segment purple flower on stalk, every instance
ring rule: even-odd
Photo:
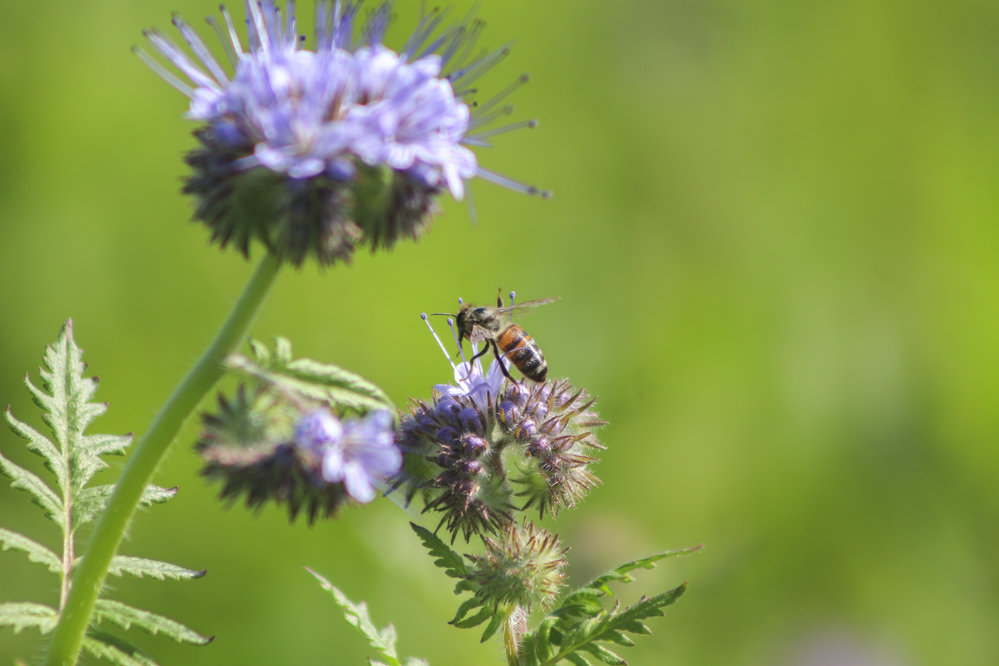
[[[376,411],[361,419],[354,419],[341,423],[324,408],[305,415],[296,427],[296,444],[322,457],[322,478],[329,483],[342,483],[350,497],[365,504],[375,498],[377,484],[397,473],[402,465],[402,456],[394,442],[392,417],[387,411]]]
[[[414,400],[409,414],[401,418],[397,440],[407,459],[393,487],[403,487],[407,502],[421,494],[425,510],[441,514],[439,527],[443,526],[454,541],[460,534],[467,542],[473,534],[496,533],[513,522],[515,511],[536,507],[542,516],[572,506],[599,482],[589,467],[599,460],[592,454],[604,448],[593,431],[605,424],[592,409],[595,402],[584,390],[573,388],[567,380],[548,380],[542,383],[521,384],[505,379],[496,359],[485,374],[478,360],[455,365],[424,313],[422,317],[454,372],[455,385],[435,384],[432,401]]]
[[[380,3],[363,21],[358,15],[360,3],[318,0],[314,46],[308,50],[298,35],[293,3],[283,12],[270,0],[246,0],[247,41],[245,46],[227,9],[221,8],[223,23],[209,18],[227,55],[232,73],[219,63],[195,31],[179,17],[173,21],[190,50],[189,54],[157,30],[144,33],[155,51],[179,71],[179,76],[143,51],[138,54],[159,75],[190,98],[188,117],[204,124],[194,132],[201,145],[186,157],[193,170],[184,189],[199,198],[195,218],[206,223],[223,246],[232,241],[246,255],[252,238],[261,239],[270,250],[299,265],[310,252],[323,263],[349,259],[356,243],[390,247],[400,235],[419,236],[435,208],[435,197],[446,188],[456,200],[464,197],[465,182],[477,176],[528,194],[541,192],[482,168],[470,147],[486,147],[491,136],[514,128],[534,126],[533,121],[488,128],[493,121],[512,111],[503,101],[526,77],[480,106],[474,103],[471,83],[505,56],[507,49],[474,54],[474,46],[482,27],[477,21],[447,25],[438,9],[424,16],[402,50],[396,52],[381,43],[389,20],[389,3]]]

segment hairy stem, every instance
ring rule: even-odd
[[[508,666],[523,666],[522,654],[520,649],[521,637],[526,633],[527,625],[527,614],[523,607],[513,606],[503,623],[503,640]]]
[[[82,560],[74,573],[72,587],[54,633],[46,663],[50,666],[61,666],[75,663],[99,593],[103,586],[107,571],[141,496],[166,450],[184,422],[223,373],[223,361],[242,341],[272,284],[281,262],[268,254],[260,263],[213,341],[169,397],[139,441],[121,475],[108,505],[95,526]]]
[[[67,482],[63,500],[64,511],[63,518],[63,532],[62,565],[60,589],[59,609],[61,613],[66,605],[71,587],[71,576],[75,558],[74,543],[74,533],[72,522],[72,501],[69,482]]]

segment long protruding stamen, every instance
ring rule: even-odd
[[[158,51],[172,63],[198,87],[205,87],[216,91],[220,90],[219,85],[207,74],[188,58],[188,56],[166,37],[154,29],[142,32],[152,45]]]
[[[459,83],[463,88],[477,79],[503,59],[508,56],[511,50],[509,46],[505,46],[485,55],[479,59],[464,67],[448,74],[446,78],[451,81],[453,85]]]
[[[180,16],[175,14],[172,20],[173,24],[178,30],[189,47],[194,54],[206,68],[220,86],[225,86],[228,82],[228,77],[197,33],[180,17]]]
[[[441,55],[443,65],[442,72],[452,81],[461,76],[459,68],[471,59],[471,55],[484,28],[484,21],[472,19],[473,8],[466,19],[455,31],[451,42]]]
[[[502,107],[493,109],[487,113],[481,114],[473,112],[469,124],[470,129],[488,125],[505,116],[513,115],[514,106],[509,104]]]
[[[534,186],[528,185],[500,175],[495,172],[484,169],[480,166],[477,171],[477,175],[482,178],[493,183],[525,194],[539,196],[546,199],[552,196],[551,191],[546,190],[542,190]]]
[[[193,98],[194,94],[194,89],[176,76],[143,50],[137,47],[133,47],[132,52],[156,74],[170,85],[189,98]]]
[[[515,81],[487,101],[477,106],[476,111],[477,114],[485,113],[501,102],[520,87],[528,82],[530,78],[528,74],[523,74]]]
[[[434,8],[428,13],[422,15],[416,28],[413,33],[406,42],[400,52],[406,54],[407,58],[412,59],[417,59],[425,55],[424,48],[426,41],[434,32],[439,26],[446,13],[438,8]],[[447,36],[440,38],[443,39]]]
[[[224,5],[219,7],[226,25],[234,51],[240,59],[244,54],[241,42],[230,14]]]
[[[264,19],[260,5],[255,0],[247,0],[246,4],[248,24],[247,29],[252,51],[254,47],[265,53],[272,51],[270,35],[267,30],[267,25]]]
[[[508,295],[510,302],[510,303],[511,308],[514,304],[516,295],[516,291],[511,290]]]
[[[436,332],[430,324],[426,313],[421,313],[421,318],[426,324],[432,335],[436,341],[449,364],[452,366],[452,370],[456,370],[445,347]]]
[[[538,119],[530,119],[500,126],[465,136],[463,141],[467,145],[474,145],[487,147],[491,144],[483,140],[501,134],[520,129],[535,129],[539,124]]]
[[[205,20],[213,29],[216,33],[230,65],[235,68],[239,59],[232,45],[227,39],[227,36],[222,26],[214,16],[208,16]]]

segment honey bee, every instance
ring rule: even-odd
[[[547,363],[540,348],[533,338],[520,326],[508,321],[504,322],[502,316],[517,310],[532,308],[555,301],[557,297],[540,299],[514,304],[515,291],[510,293],[511,304],[504,307],[501,294],[497,296],[496,308],[461,303],[457,314],[439,313],[454,317],[458,333],[459,348],[466,337],[474,347],[480,340],[486,344],[474,354],[470,362],[486,354],[491,348],[505,377],[511,381],[516,381],[511,377],[502,360],[507,357],[525,377],[539,383],[546,381],[548,369]]]

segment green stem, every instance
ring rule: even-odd
[[[75,571],[72,588],[54,633],[46,663],[50,666],[62,666],[76,663],[84,636],[110,564],[142,495],[166,450],[187,418],[222,375],[224,359],[235,350],[246,334],[276,276],[281,261],[268,254],[260,263],[213,341],[170,396],[136,446],[118,481],[114,493],[94,529],[82,560]]]

